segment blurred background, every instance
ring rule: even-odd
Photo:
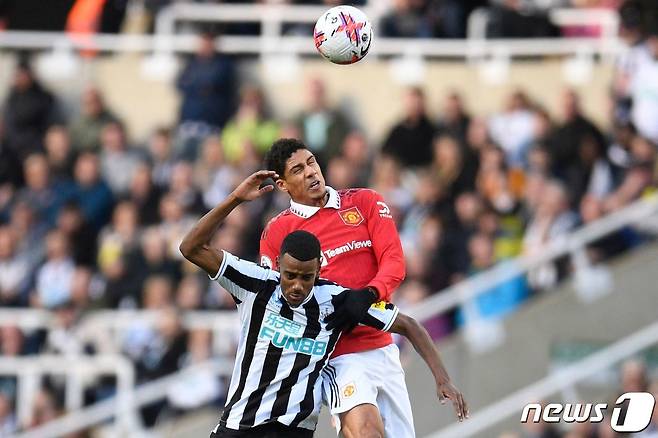
[[[387,0],[348,2],[363,9],[373,23],[375,39],[369,55],[354,66],[333,66],[316,54],[311,35],[316,18],[339,1],[0,0],[0,436],[43,437],[207,436],[216,423],[225,398],[238,329],[232,299],[203,273],[183,260],[177,248],[186,230],[260,165],[269,145],[279,137],[301,137],[319,158],[328,184],[335,188],[372,187],[386,198],[399,229],[407,264],[407,278],[394,296],[399,307],[422,320],[438,344],[449,371],[471,405],[471,420],[455,426],[452,408],[438,405],[428,371],[409,347],[400,341],[419,436],[506,438],[616,438],[607,418],[602,424],[520,425],[520,413],[527,402],[614,403],[619,394],[631,391],[658,392],[657,255],[658,213],[656,159],[658,139],[658,4],[653,0]],[[287,196],[278,193],[237,208],[216,235],[216,243],[245,259],[257,260],[259,234],[268,220],[288,205]],[[335,437],[325,413],[315,436]],[[647,430],[635,436],[658,437],[658,412]]]

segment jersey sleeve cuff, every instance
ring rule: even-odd
[[[214,276],[208,275],[211,281],[215,281],[221,277],[224,273],[228,264],[228,259],[231,255],[231,254],[223,250],[222,251],[223,255],[221,264],[217,272]]]
[[[388,323],[384,328],[383,331],[387,332],[390,330],[397,318],[399,313],[399,308],[396,306],[395,305],[394,312],[394,313],[392,317]]]
[[[374,281],[370,283],[367,286],[374,289],[378,295],[377,300],[380,301],[382,300],[387,301],[386,297],[387,295],[386,290],[387,292],[386,286],[383,282],[379,281]]]

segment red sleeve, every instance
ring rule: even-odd
[[[378,271],[375,277],[367,285],[373,287],[378,291],[380,300],[390,301],[393,293],[405,277],[405,261],[399,236],[389,208],[380,194],[371,190],[367,190],[367,195],[363,198],[364,208],[367,212],[367,224],[378,265]]]
[[[280,242],[275,241],[277,237],[275,219],[272,219],[265,228],[261,235],[260,244],[260,265],[268,267],[272,269],[276,269],[276,258],[279,256],[278,251],[280,247]]]

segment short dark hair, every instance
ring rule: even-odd
[[[292,155],[295,151],[302,149],[308,149],[308,147],[300,140],[292,138],[283,138],[274,142],[265,157],[265,168],[268,170],[275,171],[282,179],[284,175],[286,162]]]
[[[316,236],[308,231],[301,230],[297,230],[288,234],[284,239],[281,245],[280,252],[281,257],[287,253],[299,261],[307,261],[315,259],[320,259],[321,255],[320,243]]]

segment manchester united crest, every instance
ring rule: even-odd
[[[357,207],[352,207],[345,210],[339,211],[339,214],[344,223],[351,226],[357,226],[362,223],[364,219]]]

